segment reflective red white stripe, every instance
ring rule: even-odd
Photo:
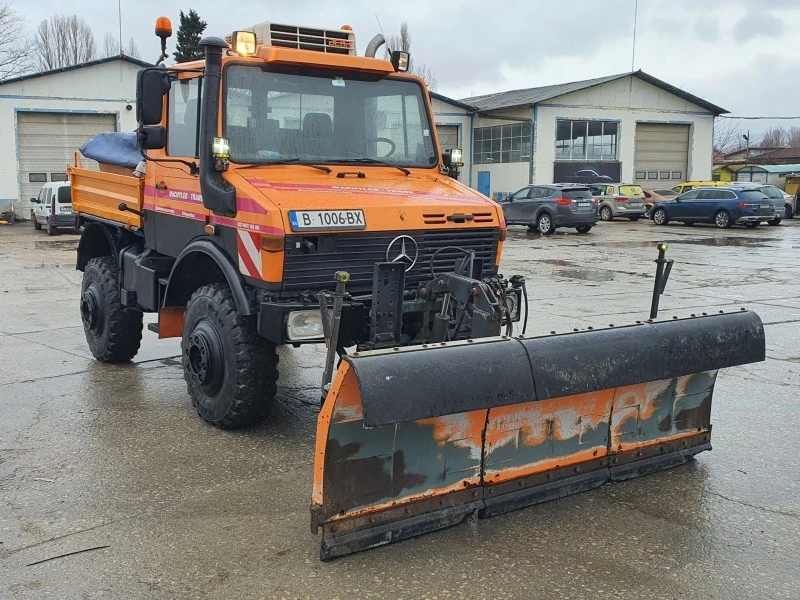
[[[237,246],[239,270],[242,274],[261,279],[262,264],[260,250],[260,234],[237,229]]]

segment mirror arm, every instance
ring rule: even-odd
[[[144,150],[140,149],[140,153],[145,160],[154,162],[158,164],[161,163],[180,163],[189,167],[189,174],[196,177],[199,173],[199,167],[197,162],[192,161],[188,161],[181,159],[155,159],[147,156]]]

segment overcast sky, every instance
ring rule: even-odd
[[[220,35],[263,21],[335,28],[347,23],[354,28],[360,54],[373,35],[379,32],[376,13],[387,36],[398,31],[401,21],[407,20],[412,39],[411,54],[417,62],[429,65],[439,82],[438,92],[454,98],[573,81],[629,71],[631,67],[635,0],[461,0],[446,3],[427,0],[372,1],[360,0],[254,0],[177,2],[168,0],[122,0],[122,39],[134,38],[144,60],[155,61],[159,43],[152,30],[157,15],[166,14],[177,30],[180,9],[194,8],[208,24],[207,33]],[[800,114],[800,0],[639,0],[634,66],[742,116],[795,116]],[[117,3],[112,0],[16,0],[15,9],[25,17],[31,34],[42,19],[68,10],[83,18],[93,30],[100,48],[106,32],[117,34],[119,27]],[[756,121],[741,123],[758,133],[772,122]],[[800,125],[800,120],[775,123]]]

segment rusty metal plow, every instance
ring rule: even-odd
[[[321,559],[325,560],[454,525],[477,510],[480,517],[486,517],[677,465],[711,446],[711,402],[718,368],[765,360],[764,328],[755,312],[734,313],[535,338],[496,338],[357,353],[342,360],[318,418],[311,531],[322,529]]]

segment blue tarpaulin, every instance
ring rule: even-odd
[[[87,158],[101,162],[126,167],[135,168],[143,158],[137,146],[136,132],[104,132],[97,135],[83,145],[80,149],[81,154]]]

